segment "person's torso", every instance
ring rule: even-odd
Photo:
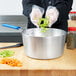
[[[47,9],[47,7],[51,5],[52,6],[56,5],[55,4],[55,0],[41,0],[41,4],[43,4],[41,6],[46,9]]]
[[[55,6],[59,3],[63,1],[61,0],[40,0],[40,1],[39,5],[46,9],[47,9],[48,6]],[[69,1],[67,0],[62,0],[65,1]],[[41,4],[40,5],[40,3],[41,3]]]

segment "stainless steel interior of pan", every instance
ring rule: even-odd
[[[47,28],[49,29],[45,32],[42,32],[42,29],[36,28],[32,28],[34,29],[29,29],[25,31],[23,31],[23,35],[25,36],[38,37],[50,37],[61,36],[66,34],[66,32],[62,30],[53,28]]]

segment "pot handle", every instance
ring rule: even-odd
[[[10,28],[17,29],[17,30],[21,29],[21,27],[13,25],[6,24],[2,24],[2,26]]]

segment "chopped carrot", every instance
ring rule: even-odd
[[[22,65],[22,64],[19,60],[12,58],[3,58],[0,63],[2,64],[6,64],[12,66],[21,67]]]

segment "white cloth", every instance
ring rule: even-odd
[[[33,5],[32,8],[32,12],[30,14],[30,19],[32,23],[38,27],[39,27],[38,24],[40,17],[41,19],[44,13],[44,9],[36,5]]]
[[[48,18],[49,22],[49,23],[48,27],[50,27],[57,21],[59,16],[59,12],[56,7],[51,6],[47,6],[49,7],[47,8],[45,17]]]

